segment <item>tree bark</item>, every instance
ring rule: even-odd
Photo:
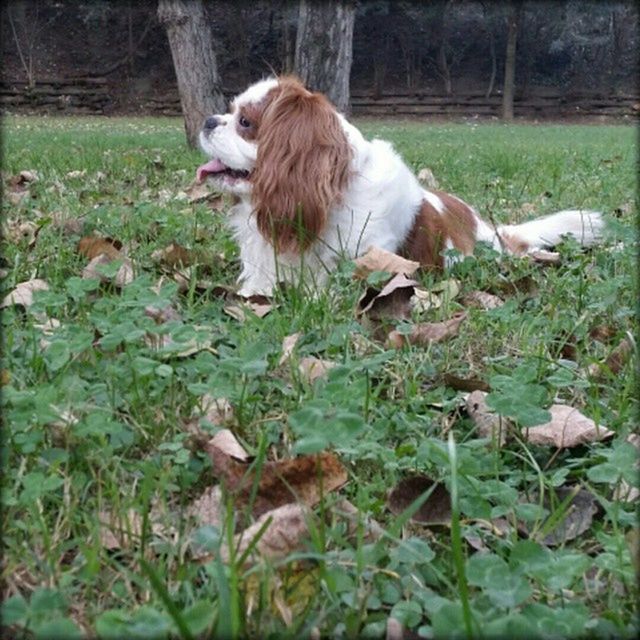
[[[520,0],[512,0],[510,4],[508,17],[507,18],[508,27],[503,90],[502,115],[503,119],[509,121],[513,120],[514,114],[513,104],[514,102],[515,80],[516,50],[518,28],[522,6]]]
[[[348,113],[350,96],[349,84],[352,61],[352,47],[355,12],[355,4],[350,0],[327,0],[323,2],[316,2],[312,0],[300,0],[294,66],[296,73],[309,89],[324,93],[341,112]]]
[[[200,130],[203,122],[207,116],[224,111],[225,103],[221,88],[211,28],[207,18],[202,0],[159,0],[158,9],[158,18],[166,29],[173,60],[184,119],[187,139],[189,146],[196,147]]]

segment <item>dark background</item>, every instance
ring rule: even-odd
[[[61,110],[74,106],[77,111],[170,113],[179,112],[172,59],[165,32],[156,17],[156,1],[85,2],[76,0],[16,0],[2,4],[1,21],[3,72],[2,99],[8,109],[18,111],[38,106]],[[452,0],[421,2],[382,0],[364,0],[358,3],[354,30],[351,84],[352,96],[390,96],[417,93],[458,96],[487,93],[495,67],[492,96],[501,94],[507,27],[507,3]],[[559,96],[569,101],[584,95],[608,97],[637,95],[638,59],[638,9],[634,1],[528,0],[524,4],[519,26],[516,73],[516,99],[534,99],[538,96]],[[270,73],[291,71],[297,23],[297,1],[211,1],[206,6],[215,34],[219,68],[225,92],[233,93],[251,81]],[[45,93],[50,89],[51,101],[40,104],[35,99],[16,101],[15,96],[39,88]],[[102,97],[91,100],[92,91]]]

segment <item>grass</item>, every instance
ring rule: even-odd
[[[566,244],[561,267],[541,267],[520,259],[497,260],[485,251],[453,268],[463,290],[458,299],[418,320],[436,321],[449,317],[466,291],[503,289],[510,281],[528,282],[528,288],[508,295],[506,305],[491,311],[472,310],[456,338],[430,347],[387,351],[353,315],[364,285],[351,280],[347,264],[315,299],[295,290],[285,294],[269,315],[240,322],[223,313],[224,300],[192,288],[182,295],[168,282],[153,292],[160,274],[150,254],[174,241],[211,257],[199,269],[215,284],[234,285],[237,252],[220,213],[175,197],[188,185],[202,156],[184,148],[182,125],[178,120],[6,117],[3,134],[4,178],[27,168],[39,172],[29,198],[16,205],[3,201],[3,223],[33,221],[42,227],[32,247],[27,239],[3,242],[4,291],[36,276],[50,285],[26,314],[12,307],[3,312],[3,621],[16,637],[70,636],[81,632],[102,637],[306,637],[316,628],[323,637],[383,637],[390,614],[422,637],[635,637],[637,590],[636,505],[614,498],[622,479],[637,485],[634,448],[626,442],[638,417],[633,362],[598,382],[585,374],[587,366],[600,361],[636,326],[635,131],[629,126],[458,124],[380,121],[360,122],[366,135],[391,139],[413,168],[431,167],[442,188],[460,196],[494,219],[516,221],[570,206],[605,210],[610,220],[606,245],[585,254]],[[326,417],[321,429],[348,468],[350,480],[342,491],[364,516],[376,518],[388,533],[380,542],[349,536],[340,521],[317,519],[305,554],[248,568],[213,560],[202,565],[189,559],[186,521],[172,538],[160,539],[147,532],[139,547],[108,550],[101,541],[97,514],[107,509],[123,516],[132,509],[146,518],[152,504],[163,504],[176,515],[212,480],[207,457],[189,447],[184,428],[204,393],[228,398],[234,408],[233,429],[252,455],[291,456],[301,434],[294,427],[309,408]],[[477,437],[460,393],[442,383],[443,373],[498,381],[524,403],[567,402],[617,434],[611,441],[562,450],[532,446],[520,437],[498,450]],[[122,241],[134,262],[137,279],[121,291],[79,278],[86,261],[76,252],[77,237],[66,235],[50,221],[57,212],[85,219],[85,234],[95,231]],[[454,528],[426,528],[391,516],[385,508],[386,493],[404,476],[418,471],[445,483],[456,494]],[[513,530],[505,536],[489,532],[483,523],[500,517],[546,533],[566,508],[555,489],[578,484],[596,496],[599,512],[584,534],[550,548]],[[162,360],[142,339],[153,324],[144,307],[173,302],[185,324],[168,329],[186,340],[202,326],[216,351]],[[310,385],[278,365],[283,337],[300,331],[299,353],[340,362],[326,379]],[[362,427],[349,441],[334,434],[336,410],[358,417]],[[61,321],[47,345],[41,345],[43,313]],[[609,341],[594,340],[590,332],[600,325],[611,329]],[[485,551],[478,554],[466,541],[470,535],[483,538]],[[438,277],[422,274],[425,287]]]

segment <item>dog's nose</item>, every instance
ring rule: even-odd
[[[206,130],[210,131],[216,128],[220,123],[220,122],[217,116],[209,116],[205,121],[203,125],[203,129]]]

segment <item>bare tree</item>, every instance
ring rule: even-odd
[[[522,10],[522,2],[519,0],[511,0],[507,20],[508,28],[503,91],[502,114],[502,118],[509,121],[513,120],[514,114],[513,105],[514,101],[515,79],[516,48],[518,27]]]
[[[158,18],[166,29],[174,64],[188,144],[192,147],[196,146],[200,129],[205,118],[212,113],[217,113],[224,110],[225,101],[221,89],[212,33],[202,0],[159,0],[158,9]]]
[[[294,67],[301,80],[310,88],[325,93],[340,111],[348,112],[350,95],[349,86],[352,58],[352,45],[355,14],[355,3],[351,0],[327,0],[323,2],[315,2],[311,0],[300,0]]]

